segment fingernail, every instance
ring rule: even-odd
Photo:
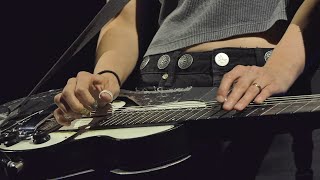
[[[110,99],[110,95],[106,93],[101,93],[99,97],[101,99]]]
[[[219,97],[218,95],[216,99],[218,102],[222,102],[221,103],[225,101],[227,99],[220,95],[219,94]]]
[[[93,110],[97,110],[98,108],[98,103],[95,99],[95,101],[91,106],[91,107]]]
[[[104,90],[100,92],[99,95],[99,99],[103,98],[106,99],[111,99],[112,102],[114,98],[112,92],[111,92],[108,90]]]
[[[260,99],[256,99],[255,98],[254,103],[261,104],[264,102],[259,98]]]
[[[240,110],[240,111],[244,109],[243,105],[241,104],[236,104],[234,107],[234,109],[239,110]]]
[[[223,105],[223,109],[228,110],[228,111],[234,108],[232,106],[230,103],[224,103]]]

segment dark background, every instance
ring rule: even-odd
[[[28,94],[71,44],[90,22],[107,1],[103,0],[85,0],[81,1],[77,0],[56,0],[54,1],[33,1],[14,3],[6,2],[5,9],[1,17],[2,25],[1,32],[2,30],[2,55],[0,77],[1,81],[0,96],[0,104],[19,98],[27,96]],[[70,62],[57,72],[49,81],[42,85],[38,92],[46,91],[52,89],[62,88],[65,84],[68,78],[75,76],[80,71],[92,71],[94,64],[96,43],[98,36],[96,36],[85,48],[72,58]],[[138,25],[139,33],[143,33],[143,38],[140,39],[140,52],[145,51],[149,42],[157,27],[157,17],[159,8],[159,4],[157,0],[140,0],[137,6],[139,10],[143,8],[137,16],[139,20]]]
[[[102,0],[87,0],[83,1],[71,0],[66,1],[62,0],[56,0],[54,1],[30,1],[20,4],[10,4],[4,7],[8,9],[2,17],[2,40],[2,55],[0,76],[1,78],[0,104],[15,99],[26,96],[71,44],[102,7],[106,1]],[[52,78],[40,88],[39,92],[51,89],[60,88],[65,84],[67,79],[75,75],[80,70],[86,70],[91,71],[93,67],[95,49],[97,36],[65,66]]]

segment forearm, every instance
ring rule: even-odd
[[[101,32],[98,42],[96,56],[96,64],[95,68],[94,73],[97,73],[103,70],[111,70],[115,72],[119,75],[122,84],[130,74],[134,68],[138,59],[138,37],[136,28],[135,15],[135,1],[132,0],[124,9],[118,17],[104,27]]]
[[[295,14],[292,20],[290,25],[294,25],[299,26],[299,27],[303,32],[308,26],[311,20],[314,20],[319,18],[314,18],[315,15],[318,14],[319,8],[320,4],[320,0],[304,0],[304,1],[298,9]]]
[[[130,74],[134,68],[136,64],[138,57],[138,41],[136,35],[128,35],[133,32],[127,32],[127,30],[118,30],[114,29],[114,31],[107,34],[108,37],[104,37],[105,39],[99,45],[97,52],[97,61],[94,72],[97,73],[103,70],[111,70],[116,72],[119,76],[122,84]]]
[[[272,55],[266,63],[265,67],[278,70],[280,72],[284,73],[293,83],[303,71],[305,66],[305,49],[303,40],[303,36],[301,30],[298,26],[292,24],[288,28],[281,40],[274,49]]]
[[[305,0],[301,5],[294,16],[284,35],[280,41],[277,45],[273,52],[273,54],[266,64],[266,67],[274,68],[278,68],[289,76],[290,80],[294,81],[304,70],[306,62],[306,51],[305,42],[306,40],[303,33],[307,28],[310,22],[316,18],[312,17],[315,15],[316,6],[318,6],[320,1],[318,0]]]

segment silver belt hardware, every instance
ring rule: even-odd
[[[170,62],[170,56],[168,55],[162,55],[159,59],[157,65],[158,68],[161,69],[165,69],[167,66],[168,68],[168,66]]]
[[[189,54],[185,54],[179,58],[178,63],[178,67],[181,69],[186,69],[192,65],[193,61],[193,57]]]
[[[264,56],[265,61],[267,61],[272,54],[273,50],[270,50],[266,52]]]
[[[229,62],[229,56],[227,54],[223,53],[218,53],[215,57],[215,61],[217,65],[222,66],[226,66]]]
[[[144,58],[140,66],[140,70],[144,69],[149,62],[150,61],[150,57],[148,56]]]
[[[170,76],[166,73],[162,75],[162,79],[165,80]]]

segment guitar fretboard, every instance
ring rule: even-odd
[[[141,106],[126,108],[121,108],[110,113],[104,120],[99,123],[99,126],[107,127],[120,126],[130,126],[175,123],[186,121],[199,120],[212,120],[238,118],[257,117],[262,117],[282,115],[292,115],[296,114],[317,112],[320,111],[320,98],[316,95],[308,95],[304,96],[298,96],[276,97],[270,98],[262,104],[254,104],[252,103],[242,111],[238,111],[234,110],[230,111],[223,110],[220,103],[214,101],[210,102],[184,102],[176,103],[160,106]]]

